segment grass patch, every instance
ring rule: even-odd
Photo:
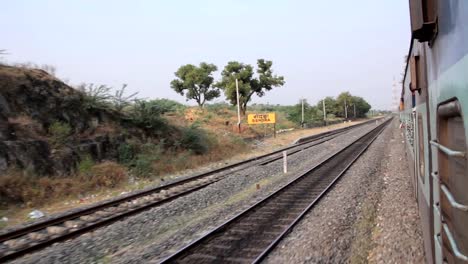
[[[0,178],[0,200],[13,204],[24,204],[27,206],[37,206],[58,199],[91,192],[104,188],[114,188],[126,182],[128,178],[127,169],[121,165],[113,162],[105,162],[94,165],[89,169],[89,173],[78,174],[70,177],[39,177],[21,172],[17,170],[10,170]]]
[[[354,228],[356,231],[355,239],[351,246],[351,250],[350,263],[353,264],[368,263],[368,256],[370,251],[373,247],[372,234],[375,224],[375,220],[377,216],[377,202],[367,202],[363,204],[363,208],[361,212],[361,218],[355,223]]]

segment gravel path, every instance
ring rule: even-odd
[[[269,263],[418,263],[423,262],[423,252],[422,239],[416,203],[412,194],[406,165],[402,140],[398,127],[398,122],[394,121],[374,142],[364,154],[346,173],[334,188],[319,203],[272,252],[264,262]]]
[[[386,165],[383,171],[384,186],[385,190],[382,195],[381,202],[378,207],[377,211],[376,226],[372,234],[372,238],[375,243],[375,247],[371,250],[368,258],[370,263],[424,263],[424,255],[422,233],[417,205],[413,193],[413,189],[410,183],[407,163],[405,161],[403,135],[395,129],[394,136],[389,143],[393,146],[390,149]]]
[[[376,125],[372,124],[361,127],[320,145],[315,146],[289,158],[289,165],[290,171],[286,176],[282,172],[282,160],[267,165],[250,168],[237,172],[225,179],[193,193],[108,226],[66,242],[56,244],[46,249],[16,260],[15,263],[138,263],[150,261],[157,261],[202,235],[206,232],[267,195],[280,186],[291,180],[290,176],[311,166],[363,134]],[[260,184],[260,189],[255,188]]]

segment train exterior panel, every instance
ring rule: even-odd
[[[460,0],[410,0],[412,39],[402,86],[400,113],[400,118],[405,132],[407,159],[410,169],[410,174],[419,208],[424,236],[427,263],[468,263],[468,194],[467,153],[468,121],[468,1]]]

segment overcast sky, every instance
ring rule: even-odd
[[[32,1],[15,0],[2,2],[0,13],[0,49],[7,49],[10,54],[5,58],[10,62],[31,62],[56,66],[58,76],[76,84],[83,82],[109,85],[117,87],[124,83],[128,84],[128,92],[139,91],[139,97],[154,98],[171,98],[185,103],[185,98],[172,91],[169,85],[178,67],[184,64],[213,63],[219,67],[216,77],[228,61],[235,60],[255,65],[257,58],[272,60],[274,71],[285,77],[286,84],[268,93],[262,98],[254,97],[254,102],[276,104],[294,104],[302,97],[315,104],[323,96],[335,96],[344,90],[363,97],[376,109],[389,109],[392,105],[392,90],[393,78],[399,80],[410,41],[409,9],[407,0],[316,1],[308,0],[287,1],[261,0],[211,0],[183,1],[179,0],[155,1],[80,0]],[[223,96],[216,101],[225,100]]]

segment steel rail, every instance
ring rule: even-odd
[[[292,154],[325,142],[330,140],[354,128],[373,122],[373,120],[336,130],[326,132],[309,137],[306,141],[290,146],[282,148],[272,152],[222,167],[214,170],[199,174],[167,184],[115,199],[61,216],[32,224],[28,226],[9,232],[0,234],[0,245],[4,242],[23,237],[31,233],[42,231],[51,226],[59,226],[68,221],[75,220],[85,216],[111,208],[116,208],[122,204],[180,186],[189,183],[197,181],[221,172],[231,170],[229,173],[236,172],[231,169],[253,162],[250,166],[260,165],[269,163],[281,158],[281,156],[273,156],[289,149],[299,148],[291,153]],[[204,183],[194,185],[182,191],[175,191],[175,193],[161,199],[156,199],[131,208],[122,212],[117,211],[115,214],[103,217],[97,221],[92,221],[89,223],[85,223],[85,226],[66,231],[65,234],[57,235],[43,241],[36,241],[16,250],[3,251],[0,246],[0,262],[16,258],[27,253],[46,247],[51,244],[71,238],[90,231],[94,229],[111,223],[123,218],[137,213],[147,209],[173,200],[205,187],[224,178],[226,175],[221,176],[210,180]],[[271,156],[275,157],[265,160],[261,160]],[[238,169],[239,171],[247,167]],[[306,147],[300,147],[307,145]]]
[[[301,174],[283,187],[268,196],[220,225],[200,238],[194,241],[161,261],[161,263],[191,263],[190,256],[195,256],[198,249],[202,248],[200,257],[207,257],[208,259],[196,261],[198,263],[215,263],[220,261],[224,262],[235,261],[257,263],[263,259],[276,245],[299,221],[332,187],[339,179],[380,134],[392,119],[389,119],[380,125],[356,140],[347,146],[331,155],[319,164],[310,169],[306,172]],[[353,146],[358,146],[364,144],[349,162],[338,174],[335,178],[322,189],[312,202],[307,205],[295,219],[290,222],[284,230],[269,243],[267,247],[262,250],[261,253],[250,260],[246,259],[234,259],[224,256],[218,259],[216,255],[212,256],[203,254],[203,250],[207,251],[210,241],[223,237],[223,234],[230,234],[231,231],[236,230],[239,232],[238,225],[242,220],[252,216],[270,201],[279,197],[283,194],[287,194],[287,190],[296,185],[302,180],[328,162],[334,159],[341,153]],[[245,238],[240,238],[244,244],[250,242]],[[364,143],[359,142],[366,137],[371,137]],[[242,248],[236,248],[234,252],[240,252]],[[281,215],[275,215],[275,219],[279,219]],[[271,226],[275,224],[272,222],[267,223]],[[218,241],[212,243],[219,246]],[[236,241],[236,245],[243,244]],[[244,226],[248,226],[248,220]],[[308,189],[311,192],[316,191]],[[247,231],[251,233],[256,231]],[[223,254],[227,251],[223,250]],[[230,230],[231,227],[235,229]]]

